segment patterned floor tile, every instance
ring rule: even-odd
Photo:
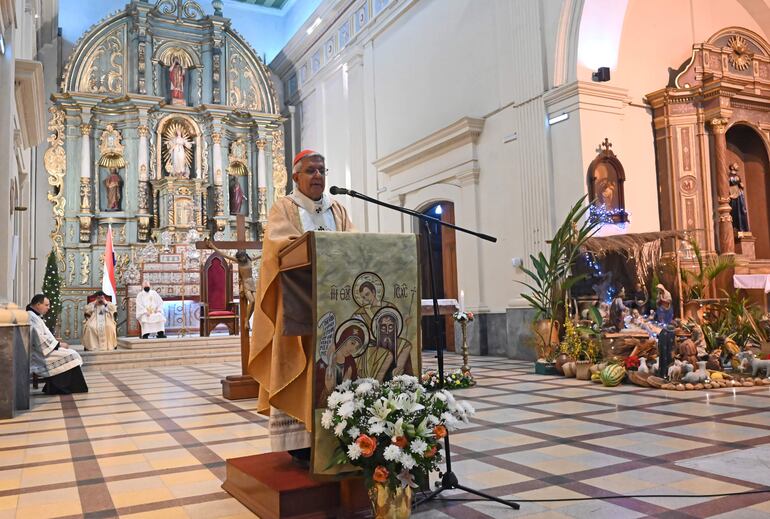
[[[770,446],[770,388],[739,388],[734,391],[666,392],[625,385],[612,389],[573,379],[534,375],[531,363],[488,357],[473,357],[471,364],[479,385],[456,393],[458,398],[469,400],[479,411],[472,423],[452,434],[453,469],[463,485],[524,501],[518,513],[490,501],[430,501],[415,512],[415,519],[539,517],[631,518],[640,516],[689,517],[770,518],[770,496],[692,497],[704,493],[752,490],[770,482],[758,477]],[[0,424],[0,517],[29,517],[80,516],[84,510],[102,510],[106,516],[210,519],[252,517],[250,512],[220,489],[225,458],[270,451],[266,418],[254,412],[254,401],[227,402],[221,398],[221,377],[239,370],[235,362],[87,374],[92,393],[63,397],[33,396],[33,410]],[[462,362],[458,355],[446,354],[447,369],[456,369]],[[631,494],[637,498],[547,501],[553,499],[610,497]],[[460,490],[442,492],[443,497],[465,499],[473,496]],[[435,366],[434,354],[426,354],[425,367]],[[660,493],[682,497],[654,497]]]

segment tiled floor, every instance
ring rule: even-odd
[[[532,364],[487,357],[471,359],[478,386],[457,394],[472,401],[478,411],[473,423],[452,436],[453,468],[463,485],[522,503],[518,513],[490,501],[458,501],[471,496],[461,491],[444,492],[445,499],[420,507],[415,518],[562,517],[618,518],[633,517],[693,517],[770,518],[770,492],[712,497],[702,495],[756,491],[770,482],[770,386],[695,392],[667,392],[624,385],[614,389],[572,379],[532,375]],[[265,452],[269,449],[265,419],[253,412],[253,401],[231,402],[221,399],[220,377],[240,371],[236,364],[216,364],[87,374],[91,393],[65,397],[33,396],[33,410],[0,424],[0,519],[13,517],[41,519],[51,517],[133,517],[192,518],[253,517],[250,512],[221,490],[225,458]],[[450,356],[448,366],[458,366],[458,358]],[[426,365],[436,361],[426,353]]]

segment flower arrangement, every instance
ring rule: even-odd
[[[463,372],[460,368],[450,373],[445,373],[443,389],[461,389],[471,387],[476,383],[470,371]],[[439,373],[435,370],[429,370],[422,374],[421,381],[423,386],[427,389],[433,391],[441,388],[439,381]]]
[[[627,370],[635,370],[639,368],[640,364],[640,359],[635,355],[631,355],[624,360],[624,365]]]
[[[369,488],[379,482],[393,491],[399,488],[428,488],[428,479],[431,472],[437,470],[442,457],[440,441],[461,422],[467,422],[475,411],[470,404],[457,400],[445,389],[429,392],[420,383],[417,377],[402,375],[382,384],[370,379],[346,380],[327,399],[327,409],[322,413],[321,426],[333,432],[340,442],[334,459],[337,464],[349,463],[362,469]]]
[[[463,310],[455,312],[452,316],[455,321],[461,322],[463,321],[470,322],[474,320],[474,314],[471,312],[467,312]]]

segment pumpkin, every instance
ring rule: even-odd
[[[616,364],[614,365],[609,365],[600,372],[600,378],[603,385],[609,387],[613,387],[619,385],[625,377],[626,373],[625,369],[621,366]]]

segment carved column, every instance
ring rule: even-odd
[[[139,125],[137,131],[139,136],[138,153],[137,161],[138,167],[139,190],[138,197],[138,226],[137,237],[139,241],[146,241],[149,239],[150,217],[149,201],[150,193],[150,187],[148,175],[148,140],[149,128],[145,125]]]
[[[80,242],[90,242],[90,237],[92,216],[91,197],[92,180],[91,175],[90,136],[91,126],[87,124],[80,125],[81,137],[81,160],[80,183],[80,206],[79,225],[80,229],[79,238]]]
[[[714,137],[715,180],[718,202],[717,212],[718,216],[718,228],[719,250],[720,254],[733,254],[735,250],[730,204],[726,154],[726,139],[727,119],[719,117],[710,120],[710,124]]]
[[[257,164],[258,192],[258,211],[259,233],[259,239],[262,239],[267,220],[267,177],[265,151],[266,140],[260,137],[256,142],[258,150]]]
[[[221,142],[222,136],[219,131],[212,132],[213,150],[213,168],[214,172],[213,179],[214,189],[213,193],[214,197],[215,212],[214,219],[216,223],[217,231],[223,231],[226,225],[227,220],[225,216],[224,209],[223,176],[222,166],[223,167]]]

